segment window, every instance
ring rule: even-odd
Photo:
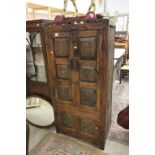
[[[127,16],[118,16],[116,24],[116,31],[128,31],[128,29],[129,17]]]

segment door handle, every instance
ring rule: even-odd
[[[77,46],[74,46],[74,49],[77,50]]]
[[[71,70],[78,70],[79,68],[79,58],[78,57],[74,57],[72,58],[71,59]]]

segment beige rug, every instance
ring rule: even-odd
[[[59,134],[51,133],[47,133],[36,146],[30,151],[29,155],[108,155],[101,150],[84,144],[82,144],[71,138],[67,136]]]

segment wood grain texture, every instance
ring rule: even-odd
[[[49,69],[50,84],[55,90],[55,94],[52,90],[52,97],[54,101],[55,109],[56,124],[57,132],[63,133],[72,136],[79,138],[99,146],[102,149],[104,149],[105,142],[108,131],[110,125],[111,113],[112,84],[113,82],[112,78],[113,70],[113,48],[112,46],[114,42],[113,37],[114,37],[114,28],[112,27],[111,29],[113,33],[109,33],[110,26],[108,20],[95,20],[90,23],[84,22],[84,24],[75,24],[67,20],[63,23],[55,25],[50,24],[45,27],[46,35],[47,33],[48,60],[48,64],[55,67]],[[52,51],[54,57],[54,61],[48,52]],[[55,39],[56,41],[60,40],[60,43],[55,43]],[[61,114],[65,114],[62,118]]]
[[[84,38],[79,38],[78,44],[79,48],[80,59],[83,60],[95,60],[96,58],[96,38],[94,37],[84,37],[86,38],[82,37]]]
[[[60,58],[65,57],[69,57],[69,39],[67,38],[56,38],[54,39],[54,43],[55,51],[54,49],[55,55],[55,57],[62,57]]]

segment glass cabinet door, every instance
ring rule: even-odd
[[[41,82],[47,82],[46,73],[45,64],[44,59],[42,46],[40,32],[26,32],[26,76],[28,80],[31,80]]]

